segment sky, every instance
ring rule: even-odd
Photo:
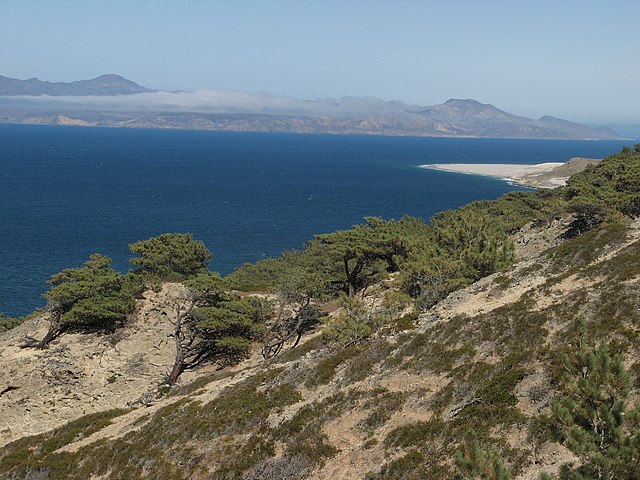
[[[264,92],[307,99],[371,96],[420,105],[435,105],[452,98],[472,98],[519,115],[537,118],[546,114],[589,124],[640,123],[640,0],[484,0],[346,0],[342,1],[268,0],[201,1],[135,0],[0,0],[0,75],[23,79],[35,77],[50,81],[69,81],[93,78],[104,73],[116,73],[150,88],[173,90],[214,89]]]

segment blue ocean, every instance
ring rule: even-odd
[[[565,161],[574,156],[602,157],[634,142],[471,139],[208,132],[40,126],[0,125],[0,311],[7,315],[23,315],[45,304],[41,296],[47,289],[47,278],[62,269],[80,265],[96,251],[112,257],[116,269],[127,271],[130,243],[166,232],[190,232],[214,253],[211,268],[225,274],[242,264],[277,255],[286,250],[300,247],[315,234],[347,228],[369,215],[396,219],[408,214],[427,219],[440,210],[455,208],[476,199],[492,199],[516,188],[499,179],[421,169],[419,165],[430,163],[533,163]]]

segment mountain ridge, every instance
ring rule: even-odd
[[[104,74],[92,79],[69,82],[56,82],[42,81],[35,77],[25,80],[16,79],[0,75],[0,96],[16,96],[20,95],[31,96],[47,95],[52,96],[63,96],[67,95],[76,96],[103,95],[107,96],[120,95],[128,95],[155,92],[117,74]]]
[[[430,106],[409,105],[396,100],[386,101],[376,97],[359,97],[347,96],[337,99],[304,100],[291,97],[238,91],[204,90],[169,92],[148,89],[115,74],[107,74],[94,79],[65,83],[51,83],[33,79],[23,81],[0,76],[0,123],[56,124],[133,128],[166,128],[200,130],[389,135],[394,136],[412,136],[600,140],[622,138],[610,128],[591,127],[546,115],[537,120],[519,116],[473,99],[450,99],[442,104]]]

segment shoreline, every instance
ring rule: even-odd
[[[538,188],[554,188],[565,185],[570,176],[583,170],[591,165],[597,164],[598,159],[572,158],[567,163],[557,162],[549,162],[537,164],[469,164],[460,163],[442,164],[432,164],[420,165],[421,168],[461,174],[487,176],[501,179],[508,182],[527,187]]]

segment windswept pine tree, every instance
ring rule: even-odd
[[[337,231],[330,234],[317,235],[309,245],[308,250],[318,249],[323,256],[333,259],[336,273],[342,271],[340,280],[343,284],[345,293],[350,297],[354,297],[355,291],[377,281],[388,272],[398,270],[398,258],[408,255],[408,246],[404,239],[395,232],[393,221],[387,222],[377,217],[366,217],[366,224],[353,226],[353,229]]]
[[[185,370],[194,368],[207,361],[216,362],[222,366],[236,363],[245,357],[253,343],[264,330],[264,326],[271,310],[271,305],[266,301],[249,297],[237,298],[228,292],[223,281],[217,273],[208,273],[195,276],[185,282],[188,294],[186,305],[177,305],[174,327],[174,339],[176,347],[175,361],[167,380],[168,384],[174,384]]]
[[[134,289],[124,276],[111,268],[111,259],[103,255],[93,254],[82,267],[67,269],[52,276],[49,282],[53,287],[44,295],[48,302],[46,307],[49,329],[44,338],[37,343],[38,348],[45,348],[49,343],[67,330],[93,330],[98,329],[113,330],[118,324],[122,324],[134,309]]]

